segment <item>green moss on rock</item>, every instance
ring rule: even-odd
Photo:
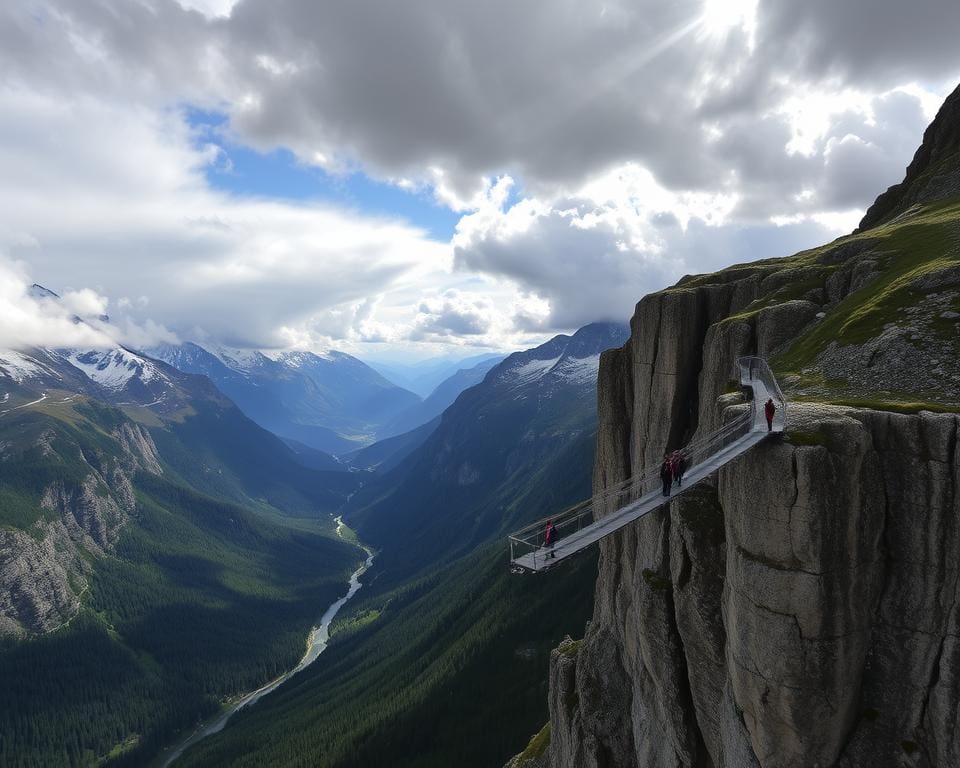
[[[541,759],[545,754],[550,744],[551,738],[551,726],[548,721],[530,740],[527,746],[524,750],[513,762],[514,768],[522,768],[526,762]]]

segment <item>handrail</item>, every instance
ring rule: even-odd
[[[518,560],[517,550],[521,550],[521,556],[531,554],[536,568],[538,555],[545,558],[545,529],[549,520],[553,522],[555,543],[562,541],[660,487],[660,462],[654,466],[643,470],[638,474],[617,483],[566,509],[532,523],[509,535],[512,562]],[[686,462],[687,470],[706,462],[743,436],[753,431],[766,430],[761,404],[753,396],[749,402],[749,408],[719,428],[688,443],[680,451]],[[782,428],[786,418],[786,402],[766,359],[756,356],[738,358],[734,366],[740,385],[753,391],[753,383],[759,383],[773,397],[782,413],[777,425]]]

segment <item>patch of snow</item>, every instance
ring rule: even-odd
[[[40,403],[47,399],[48,395],[45,391],[39,399],[24,404],[16,407],[13,410],[24,408]]]
[[[600,353],[584,358],[567,358],[557,365],[552,373],[568,383],[576,385],[593,384],[596,380],[599,368]]]
[[[36,400],[17,406],[13,408],[0,411],[0,415],[1,415],[37,404],[47,399],[48,395],[46,392],[43,392],[40,398]]]
[[[27,379],[51,374],[50,370],[32,358],[22,353],[11,350],[0,350],[0,374],[12,378],[15,382],[20,383]]]
[[[545,360],[539,359],[531,360],[516,367],[508,369],[502,372],[500,378],[514,387],[523,386],[539,379],[549,372],[557,363],[560,359],[559,355],[558,357]]]
[[[217,345],[207,349],[218,358],[228,367],[240,372],[248,372],[263,365],[264,360],[270,359],[260,351],[253,349],[242,349],[225,347]]]
[[[35,283],[30,286],[28,292],[29,296],[34,299],[51,299],[58,300],[60,299],[59,295],[41,285]]]
[[[152,362],[121,347],[106,351],[68,351],[64,357],[69,363],[83,372],[88,378],[109,389],[121,390],[131,378],[138,377],[145,383],[158,379],[165,379]]]
[[[298,369],[302,367],[313,363],[313,354],[303,351],[287,351],[275,355],[271,359],[289,368]]]

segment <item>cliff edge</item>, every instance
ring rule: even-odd
[[[547,768],[781,768],[960,765],[960,449],[960,176],[956,173],[960,115],[958,89],[932,125],[903,185],[882,195],[854,234],[810,251],[689,278],[638,303],[627,345],[603,354],[598,381],[599,427],[593,485],[597,493],[657,462],[663,452],[718,427],[740,398],[731,374],[738,355],[767,355],[790,401],[787,434],[761,444],[694,490],[602,541],[593,618],[582,641],[564,643],[550,658],[550,723],[512,765]]]

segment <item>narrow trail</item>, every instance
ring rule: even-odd
[[[0,415],[3,415],[7,413],[34,405],[35,405],[47,399],[48,395],[45,391],[39,399],[17,406],[0,411]],[[9,398],[9,393],[7,393],[2,402],[7,402]]]

